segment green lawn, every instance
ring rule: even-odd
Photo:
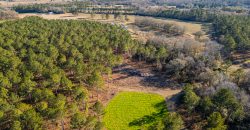
[[[106,112],[103,120],[105,125],[108,130],[133,130],[138,129],[143,126],[141,125],[144,124],[149,124],[160,118],[163,114],[162,113],[164,109],[165,111],[165,104],[164,97],[161,96],[156,94],[141,93],[135,92],[122,92],[118,94],[112,99],[108,105],[105,110]]]

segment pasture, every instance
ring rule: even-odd
[[[189,22],[177,20],[172,19],[156,18],[144,16],[142,16],[128,15],[128,20],[124,20],[124,16],[122,16],[122,20],[114,19],[114,15],[110,14],[108,19],[105,19],[105,16],[103,16],[100,14],[95,14],[91,16],[90,14],[79,13],[78,15],[74,15],[70,13],[62,14],[40,14],[30,13],[26,13],[24,14],[19,14],[19,17],[22,18],[28,16],[38,16],[42,17],[46,19],[79,19],[92,20],[97,21],[110,23],[125,24],[125,25],[132,24],[134,23],[136,18],[151,19],[157,20],[159,22],[165,23],[169,23],[174,24],[179,26],[184,27],[187,34],[191,35],[194,33],[202,30],[202,24],[200,23]]]
[[[156,115],[164,115],[162,110],[164,109],[165,111],[165,102],[164,97],[160,96],[161,95],[147,93],[135,92],[122,92],[118,94],[110,101],[105,110],[105,115],[103,119],[105,126],[108,130],[134,130],[138,129],[142,127],[142,125],[149,125],[155,120],[160,118],[162,118]],[[162,113],[160,114],[156,114],[158,113]]]
[[[157,18],[144,16],[143,16],[133,16],[135,17],[134,19],[138,18],[142,18],[148,20],[152,20],[156,21],[160,23],[167,23],[172,24],[185,28],[185,31],[186,33],[191,35],[194,34],[194,33],[202,30],[202,24],[200,23],[190,22],[177,20],[175,19]]]
[[[50,0],[16,0],[14,1],[0,1],[0,5],[3,7],[11,7],[19,5],[26,5],[35,4],[39,4],[54,3],[66,3],[68,1],[72,1],[70,0],[52,0],[54,1]]]

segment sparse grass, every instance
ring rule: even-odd
[[[7,20],[0,20],[0,23],[2,23],[6,21]]]
[[[106,112],[103,120],[107,129],[110,130],[134,130],[139,129],[141,125],[146,123],[150,123],[161,115],[160,113],[165,104],[164,99],[162,96],[155,94],[144,93],[134,92],[121,92],[112,99],[108,105],[105,110]]]
[[[90,14],[78,13],[80,14],[75,16],[69,13],[65,14],[61,14],[43,15],[28,13],[25,14],[20,14],[20,16],[21,18],[26,16],[37,15],[38,15],[46,19],[83,19],[99,21],[106,22],[112,22],[125,24],[134,23],[136,18],[141,18],[143,17],[145,19],[153,19],[159,22],[175,24],[179,26],[181,26],[185,28],[186,29],[186,33],[192,34],[202,30],[202,24],[190,22],[183,21],[171,19],[157,18],[150,17],[144,16],[140,16],[128,15],[128,19],[130,20],[126,21],[124,19],[124,15],[123,17],[122,15],[123,19],[122,21],[114,19],[114,15],[110,14],[110,15],[109,19],[102,19],[102,18],[101,14],[95,14],[93,18],[92,19]]]
[[[250,59],[248,60],[246,60],[245,63],[250,63]]]
[[[165,22],[177,25],[178,26],[184,27],[186,32],[186,33],[191,34],[195,33],[202,30],[202,24],[190,22],[183,21],[171,19],[167,19],[161,18],[163,19],[158,19],[158,21]]]
[[[203,27],[202,29],[202,24],[200,23],[191,22],[187,21],[182,21],[174,19],[160,18],[155,17],[141,16],[134,16],[135,18],[133,19],[139,18],[137,19],[142,19],[152,21],[159,23],[166,24],[166,23],[171,24],[175,24],[173,25],[179,26],[185,28],[186,33],[191,34],[195,33],[199,31],[202,31]]]

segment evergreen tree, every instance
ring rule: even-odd
[[[224,124],[224,120],[220,113],[218,112],[214,112],[208,117],[207,122],[208,120],[207,129],[208,130],[226,130],[227,128],[226,124],[225,126]]]

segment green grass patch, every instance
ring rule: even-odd
[[[250,60],[246,60],[245,63],[250,63]]]
[[[122,92],[118,94],[110,101],[110,102],[106,108],[105,111],[106,112],[103,120],[105,125],[108,130],[136,130],[142,127],[142,126],[149,125],[155,122],[159,119],[161,119],[164,114],[162,114],[166,112],[165,102],[164,97],[161,96],[156,94],[141,93],[135,92]]]
[[[5,22],[5,20],[0,20],[0,24],[1,23]]]

